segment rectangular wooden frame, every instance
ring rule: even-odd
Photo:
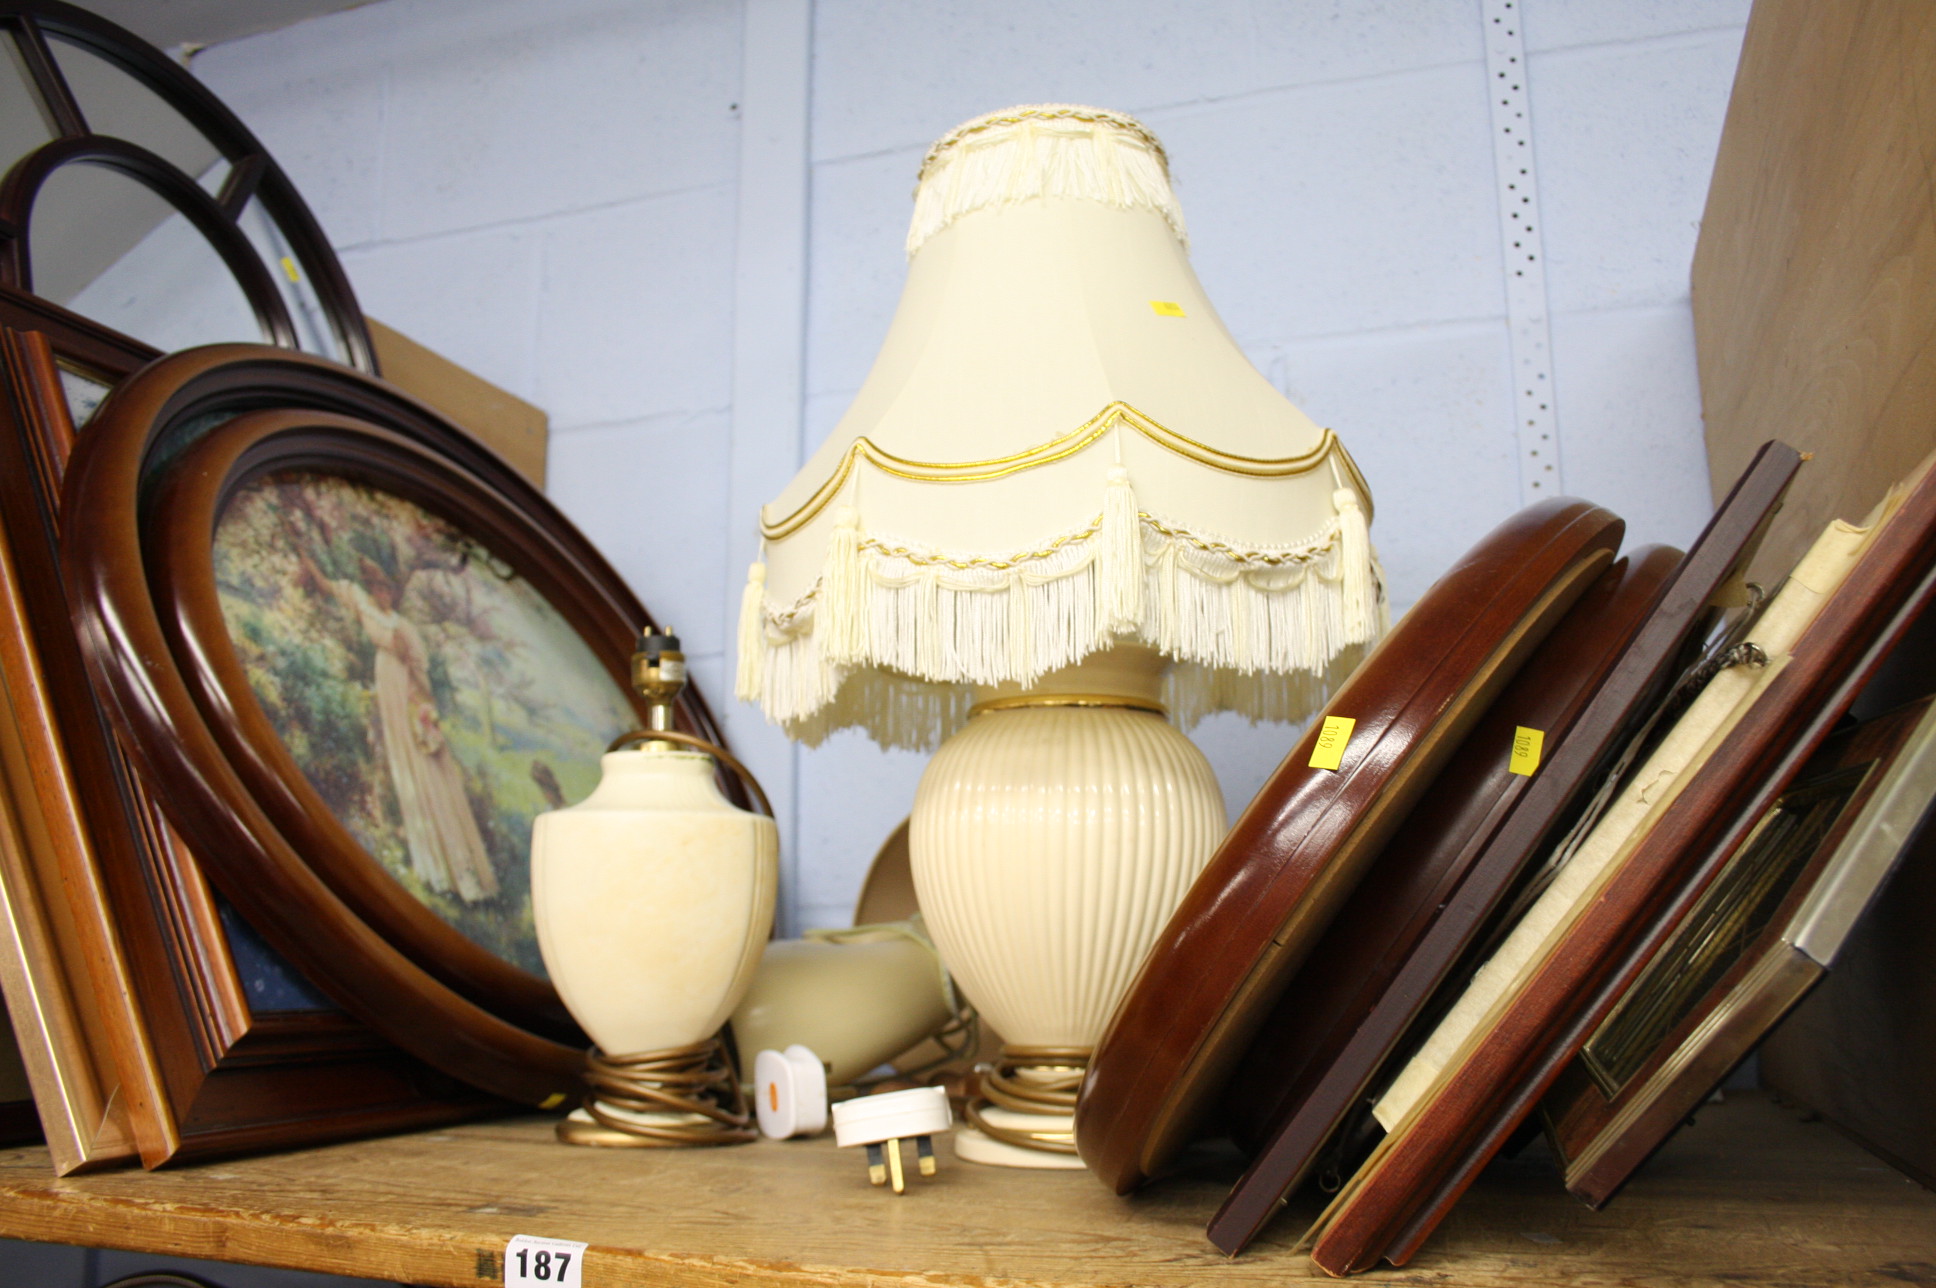
[[[1936,780],[1936,716],[1928,697],[1855,726],[1833,738],[1764,816],[1762,827],[1795,796],[1862,771],[1832,830],[1821,836],[1765,921],[1751,935],[1709,933],[1714,943],[1735,946],[1724,974],[1668,1010],[1657,1041],[1647,1044],[1644,1063],[1620,1071],[1611,1090],[1596,1077],[1589,1056],[1620,1008],[1601,1023],[1549,1092],[1540,1110],[1570,1191],[1596,1209],[1606,1203],[1727,1074],[1833,966],[1842,939],[1927,822]],[[1692,913],[1621,999],[1623,1008],[1642,994],[1665,953],[1700,933]],[[1696,906],[1696,911],[1724,898],[1726,877],[1751,849],[1758,832],[1749,835]],[[1746,910],[1734,904],[1726,915],[1739,918]]]
[[[1313,1260],[1334,1276],[1368,1269],[1380,1259],[1406,1265],[1482,1168],[1496,1155],[1734,852],[1936,598],[1936,564],[1930,556],[1936,528],[1936,459],[1907,480],[1901,502],[1814,617],[1737,723],[1688,774],[1686,785],[1611,869],[1580,916],[1499,1004],[1405,1121],[1388,1134],[1312,1229]]]
[[[132,771],[88,683],[57,570],[60,473],[76,436],[61,383],[62,366],[113,384],[156,356],[153,350],[39,299],[0,287],[0,704],[0,896],[4,896],[5,932],[0,938],[0,976],[57,1170],[64,1173],[138,1158],[144,1165],[421,1126],[474,1115],[498,1103],[425,1067],[336,1010],[252,1012],[234,963],[216,899],[196,860]]]

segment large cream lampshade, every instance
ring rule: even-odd
[[[956,1152],[985,1161],[1075,1165],[1066,1115],[1083,1062],[1148,946],[1225,829],[1222,799],[1207,761],[1171,724],[1226,709],[1279,721],[1304,719],[1385,623],[1382,576],[1369,541],[1370,494],[1339,440],[1286,401],[1251,365],[1218,318],[1191,269],[1163,148],[1135,119],[1094,108],[1036,105],[976,118],[936,142],[919,172],[905,292],[871,373],[840,424],[762,517],[763,557],[750,572],[740,623],[738,693],[805,743],[854,725],[888,746],[941,747],[918,789],[909,836],[915,884],[929,928],[959,986],[1010,1044]]]

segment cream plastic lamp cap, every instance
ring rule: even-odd
[[[828,1087],[823,1063],[809,1047],[794,1043],[783,1050],[763,1049],[755,1057],[754,1073],[757,1123],[762,1134],[774,1140],[813,1135],[824,1129],[828,1120]]]
[[[1322,700],[1341,658],[1378,637],[1385,615],[1382,576],[1369,542],[1370,493],[1336,436],[1308,419],[1255,369],[1222,323],[1190,266],[1163,148],[1140,122],[1102,109],[1052,105],[1009,109],[967,123],[939,141],[924,162],[916,191],[906,288],[877,360],[847,413],[789,486],[762,513],[763,560],[751,570],[742,606],[737,691],[796,737],[810,742],[854,724],[887,745],[932,746],[965,719],[975,685],[1024,684],[1118,644],[1145,644],[1175,663],[1165,702],[1183,724],[1213,710],[1236,709],[1257,718],[1302,719]]]

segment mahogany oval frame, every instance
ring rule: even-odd
[[[1538,729],[1546,745],[1557,745],[1650,610],[1684,553],[1670,546],[1651,545],[1618,558],[1575,604],[1481,719],[1455,756],[1427,788],[1340,912],[1241,1062],[1223,1102],[1234,1140],[1251,1153],[1261,1145],[1272,1122],[1301,1089],[1299,1079],[1329,1064],[1341,1042],[1356,1030],[1419,936],[1467,874],[1473,854],[1470,842],[1488,818],[1509,807],[1532,776],[1512,762],[1513,734],[1520,727]]]
[[[268,474],[295,471],[348,480],[406,500],[443,519],[514,568],[586,640],[597,639],[600,658],[642,725],[646,712],[623,678],[631,644],[604,631],[610,617],[583,596],[583,586],[549,541],[493,497],[407,441],[334,413],[279,409],[243,413],[198,439],[157,481],[143,538],[150,584],[177,665],[236,773],[293,846],[352,910],[444,983],[526,1027],[582,1046],[585,1040],[548,981],[475,945],[392,880],[326,805],[296,762],[253,693],[220,605],[210,554],[222,515],[237,493]]]
[[[615,571],[539,491],[492,451],[408,396],[323,358],[237,343],[188,350],[153,363],[109,394],[76,449],[63,488],[62,572],[90,673],[141,769],[224,893],[272,945],[344,1008],[432,1066],[509,1099],[548,1107],[576,1097],[584,1045],[563,1025],[549,984],[475,947],[397,887],[388,899],[366,879],[382,870],[370,855],[343,850],[341,823],[308,812],[317,799],[262,715],[229,651],[212,585],[192,572],[211,558],[215,511],[206,508],[253,476],[297,462],[322,472],[370,478],[446,517],[465,516],[519,539],[488,547],[524,574],[574,626],[627,694],[630,651],[652,620]],[[680,725],[715,742],[721,736],[700,695],[687,689]],[[220,418],[225,423],[183,450],[183,426]]]
[[[1578,601],[1498,698],[1392,836],[1258,1031],[1220,1098],[1225,1125],[1252,1162],[1209,1225],[1210,1240],[1232,1256],[1243,1249],[1288,1193],[1301,1183],[1334,1133],[1340,1129],[1428,996],[1391,986],[1427,931],[1455,899],[1480,897],[1488,909],[1505,900],[1518,869],[1466,886],[1483,843],[1532,779],[1510,763],[1516,728],[1539,728],[1549,749],[1558,747],[1650,612],[1683,556],[1671,547],[1652,544],[1617,560]]]
[[[1081,1157],[1106,1185],[1125,1194],[1156,1174],[1191,1140],[1270,1007],[1393,828],[1499,690],[1613,559],[1625,529],[1622,520],[1590,502],[1556,497],[1521,511],[1490,532],[1426,593],[1337,692],[1234,826],[1154,943],[1094,1052],[1078,1101],[1075,1136]],[[1334,715],[1357,721],[1337,771],[1309,765],[1326,720]]]

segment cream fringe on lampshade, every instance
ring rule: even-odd
[[[1151,210],[1163,216],[1182,243],[1188,245],[1184,217],[1171,189],[1166,155],[1157,139],[1131,117],[1099,109],[1064,105],[1045,105],[992,113],[963,124],[935,143],[924,160],[915,190],[915,209],[905,249],[909,259],[930,238],[966,214],[1042,198],[1071,198],[1104,203],[1120,209]]]
[[[768,605],[763,564],[753,564],[742,601],[736,690],[799,740],[812,745],[842,727],[861,726],[883,745],[929,749],[965,720],[974,698],[966,685],[1031,682],[1113,643],[1141,642],[1174,660],[1165,702],[1186,727],[1214,710],[1236,710],[1254,719],[1300,719],[1389,624],[1382,576],[1355,491],[1337,488],[1334,519],[1302,544],[1278,549],[1239,551],[1209,537],[1175,528],[1139,510],[1125,470],[1110,472],[1100,515],[1088,528],[1046,543],[1047,552],[965,558],[866,535],[852,506],[841,507],[819,584],[796,604]]]

